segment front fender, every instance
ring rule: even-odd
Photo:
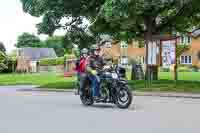
[[[120,79],[119,81],[119,85],[128,85],[128,81],[124,79]]]
[[[127,80],[119,79],[121,80],[118,80],[115,88],[117,92],[120,91],[121,88],[123,88],[128,85],[128,84]]]

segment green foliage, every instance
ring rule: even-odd
[[[29,47],[42,47],[43,44],[42,43],[39,38],[39,37],[36,36],[32,34],[28,33],[23,33],[22,35],[18,36],[17,41],[16,47],[18,48]]]
[[[64,57],[60,57],[58,58],[51,58],[41,59],[39,64],[43,66],[47,66],[48,65],[52,66],[59,65],[64,65]]]
[[[193,23],[199,21],[200,6],[199,8],[200,1],[198,0],[181,1],[175,0],[118,0],[106,0],[103,6],[99,16],[97,16],[97,20],[95,22],[91,27],[92,31],[97,32],[101,32],[105,33],[106,32],[122,39],[129,39],[133,37],[138,38],[145,38],[146,41],[152,38],[152,35],[155,35],[163,33],[175,31],[184,32],[188,31],[193,26],[197,25],[197,23]]]
[[[159,72],[170,72],[170,70],[171,69],[167,68],[160,67],[159,70]]]
[[[76,29],[78,28],[74,29],[76,30],[72,30],[68,31],[66,35],[65,34],[65,38],[64,40],[65,44],[69,44],[70,45],[66,45],[65,48],[68,49],[72,49],[73,44],[76,44],[77,45],[79,49],[88,48],[93,44],[96,42],[96,38],[95,37],[91,35],[87,32],[86,31],[81,29],[81,28]]]
[[[49,65],[49,66],[53,65],[51,66],[60,65],[64,65],[64,60],[67,59],[72,59],[76,58],[72,55],[66,55],[65,57],[51,58],[49,58],[41,59],[39,63],[40,65],[45,66]]]
[[[8,67],[1,72],[5,73],[10,73],[15,72],[17,65],[17,59],[14,57],[8,57],[7,62],[6,60],[6,65]]]
[[[15,49],[11,51],[8,55],[9,57],[16,58],[17,56],[17,50]]]
[[[189,51],[190,46],[188,45],[178,45],[180,44],[177,45],[176,54],[177,58],[179,58],[183,52],[187,51],[188,49]]]
[[[99,1],[93,0],[44,0],[21,0],[22,5],[25,12],[37,17],[42,16],[43,16],[43,21],[38,25],[38,29],[39,33],[43,33],[47,34],[52,35],[55,30],[61,28],[65,29],[69,29],[73,27],[73,26],[82,25],[84,18],[92,19],[93,18],[97,15],[99,11],[101,6],[104,2],[106,0],[97,0]],[[69,19],[69,21],[61,21],[64,19]]]
[[[192,69],[186,66],[184,67],[178,67],[178,71],[181,72],[191,72],[192,70]]]
[[[14,72],[17,64],[17,60],[16,57],[10,57],[6,55],[6,54],[1,51],[0,52],[0,72],[5,73]]]
[[[7,57],[5,53],[1,51],[0,52],[0,72],[4,70],[5,69],[7,69],[7,65],[5,64],[7,59]]]
[[[53,37],[49,37],[45,40],[44,45],[44,47],[50,48],[54,48],[55,51],[58,57],[64,56],[65,52],[64,47],[64,37],[62,36],[51,36]]]
[[[4,52],[5,54],[6,50],[6,49],[3,43],[1,41],[0,43],[0,51]]]
[[[192,68],[194,72],[198,72],[200,69],[197,65],[193,65]]]

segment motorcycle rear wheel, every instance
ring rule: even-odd
[[[81,101],[83,105],[88,106],[90,106],[94,104],[93,98],[90,96],[90,94],[89,90],[85,90],[85,92],[81,95],[80,96]]]

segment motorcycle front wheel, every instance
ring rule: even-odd
[[[117,93],[116,99],[116,103],[118,107],[122,109],[126,109],[129,108],[130,104],[131,106],[133,96],[132,93],[127,85],[121,88],[120,89]]]

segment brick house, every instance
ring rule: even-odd
[[[120,44],[120,42],[112,42],[110,45],[109,43],[104,45],[103,48],[103,52],[105,52],[107,56],[108,55],[112,56],[114,59],[118,59],[119,63],[124,64],[124,65],[129,64],[132,59],[133,59],[142,64],[145,64],[145,48],[138,48],[139,44],[135,41],[132,42],[127,45],[125,44]],[[179,35],[178,39],[177,41],[178,45],[190,45],[189,50],[185,51],[180,57],[180,61],[179,62],[180,64],[196,66],[196,67],[200,68],[200,29],[199,29],[192,32],[187,35]]]
[[[136,61],[141,64],[144,64],[145,62],[145,48],[138,48],[139,45],[138,42],[134,41],[133,42],[128,44],[128,45],[124,43],[116,42],[108,43],[106,44],[102,47],[103,51],[102,53],[106,53],[104,54],[107,55],[111,56],[114,60],[116,59],[121,64],[126,65],[131,64],[129,63],[133,60]]]
[[[180,46],[181,45],[189,45],[189,50],[185,51],[180,57],[180,64],[196,66],[196,67],[200,68],[200,29],[194,31],[188,35],[184,35],[180,36],[178,40]]]

